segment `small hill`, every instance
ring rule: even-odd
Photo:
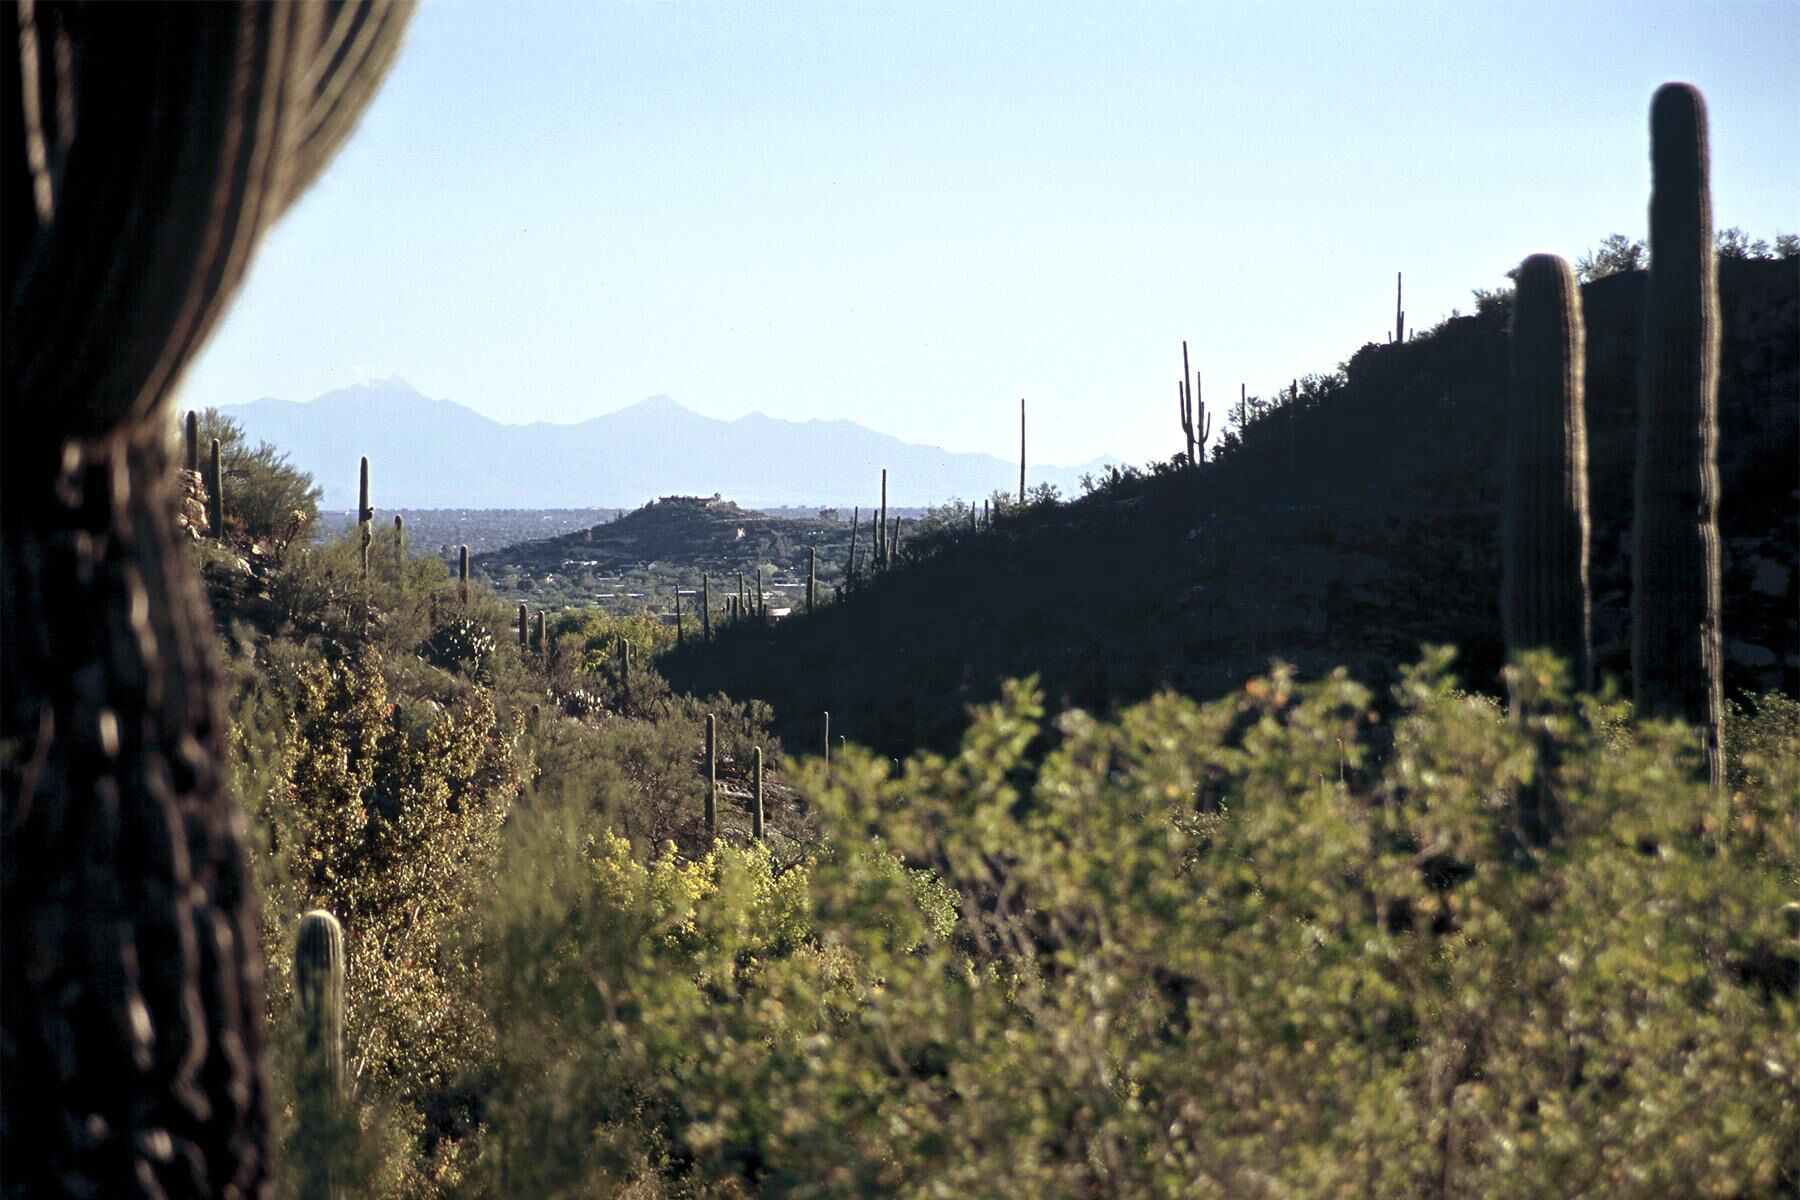
[[[1074,504],[1028,512],[978,534],[955,530],[914,548],[920,557],[855,594],[851,600],[775,628],[739,625],[662,658],[668,680],[680,689],[767,698],[791,744],[808,745],[819,710],[831,710],[834,730],[889,753],[954,744],[969,704],[994,699],[1003,678],[1037,674],[1051,701],[1102,710],[1166,687],[1203,697],[1218,695],[1280,658],[1313,675],[1341,664],[1378,687],[1425,642],[1460,646],[1459,673],[1470,687],[1494,691],[1503,656],[1499,614],[1501,461],[1509,380],[1508,311],[1496,306],[1399,345],[1365,345],[1338,375],[1308,380],[1299,401],[1258,415],[1218,461],[1167,476],[1122,481]],[[1722,354],[1719,451],[1728,691],[1800,690],[1800,268],[1793,261],[1721,263]],[[1633,271],[1585,286],[1594,642],[1601,672],[1628,683],[1632,482],[1638,359],[1646,276]]]
[[[808,545],[817,545],[822,560],[840,561],[851,540],[850,523],[823,519],[801,520],[767,515],[718,497],[668,496],[651,502],[618,518],[579,532],[512,545],[474,557],[475,564],[490,578],[511,571],[538,576],[576,571],[604,574],[665,564],[713,572],[738,571],[753,563],[772,564],[784,572],[805,571]]]

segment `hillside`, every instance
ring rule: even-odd
[[[668,496],[612,520],[574,533],[512,545],[473,557],[473,565],[506,595],[530,593],[548,585],[572,596],[593,593],[606,578],[628,573],[653,573],[660,580],[698,588],[703,572],[718,580],[764,567],[767,578],[780,577],[804,583],[808,545],[818,548],[818,578],[826,589],[840,580],[852,535],[850,522],[815,518],[808,520],[769,516],[717,497]],[[870,530],[865,519],[861,534],[865,547]]]
[[[661,668],[677,688],[765,697],[790,737],[809,731],[817,711],[832,710],[834,729],[893,754],[918,745],[948,746],[962,727],[966,705],[994,698],[1004,677],[1037,674],[1053,702],[1103,709],[1169,687],[1197,696],[1221,695],[1280,657],[1312,676],[1346,663],[1357,677],[1379,686],[1424,643],[1455,643],[1467,685],[1492,691],[1503,656],[1499,618],[1501,458],[1509,367],[1504,306],[1492,306],[1399,346],[1363,346],[1342,376],[1309,380],[1299,402],[1262,413],[1220,460],[1173,476],[1123,481],[1075,504],[1034,510],[980,534],[950,534],[846,603],[774,629],[742,626],[664,657]],[[1800,691],[1800,562],[1800,384],[1796,263],[1722,263],[1721,497],[1728,689]],[[1633,271],[1585,286],[1595,644],[1601,671],[1625,682],[1629,674],[1630,511],[1638,344],[1646,276]]]
[[[428,398],[396,376],[343,388],[304,403],[268,398],[220,410],[241,422],[250,437],[277,445],[322,486],[325,510],[349,510],[357,503],[357,457],[371,458],[377,508],[511,509],[636,506],[658,495],[723,493],[749,505],[843,506],[877,501],[881,469],[890,471],[890,502],[928,505],[952,496],[981,496],[1017,485],[1018,461],[907,443],[846,420],[785,421],[756,412],[729,422],[708,417],[660,395],[576,424],[505,425],[451,400]],[[1028,481],[1072,492],[1082,474],[1102,469],[1108,459],[1073,467],[1031,464]]]

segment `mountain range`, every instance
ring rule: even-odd
[[[377,508],[495,508],[634,507],[661,495],[724,495],[750,507],[780,505],[847,506],[879,500],[881,469],[888,469],[890,505],[923,505],[1017,489],[1018,465],[993,456],[910,444],[846,420],[785,421],[754,413],[730,422],[703,416],[662,394],[577,424],[501,424],[451,400],[427,398],[397,376],[341,388],[304,403],[265,398],[220,410],[240,422],[251,439],[273,443],[323,488],[324,510],[352,509],[357,501],[357,457],[370,457],[373,499]],[[1055,484],[1064,495],[1079,494],[1079,478],[1117,460],[1105,458],[1074,468],[1029,465],[1028,484]]]

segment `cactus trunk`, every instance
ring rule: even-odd
[[[1667,84],[1658,90],[1652,103],[1652,193],[1650,207],[1650,269],[1641,371],[1633,536],[1632,651],[1634,699],[1640,716],[1683,719],[1703,732],[1709,774],[1715,785],[1721,781],[1722,703],[1720,592],[1716,465],[1719,312],[1709,184],[1708,131],[1703,97],[1689,84]]]
[[[198,413],[191,410],[186,414],[185,429],[185,470],[197,474],[200,468],[199,451]]]
[[[466,605],[468,597],[469,558],[469,550],[466,544],[459,546],[459,562],[458,569],[459,591],[459,599],[462,604]]]
[[[1502,613],[1509,656],[1530,648],[1548,648],[1568,662],[1576,687],[1591,687],[1587,446],[1584,405],[1584,332],[1579,289],[1569,263],[1550,254],[1527,257],[1518,273],[1512,337],[1513,394],[1508,416],[1503,533]]]
[[[527,605],[524,601],[518,604],[518,643],[522,655],[529,650],[528,634],[529,618]]]
[[[297,1165],[302,1200],[341,1200],[342,1190],[333,1177],[329,1159],[346,1121],[344,1044],[345,950],[341,925],[328,911],[314,909],[301,917],[295,949],[294,970],[296,1005],[302,1030],[302,1060],[296,1098],[296,1118],[313,1146],[326,1152]]]
[[[215,437],[211,440],[210,457],[209,504],[209,516],[212,537],[217,540],[222,540],[224,536],[224,505],[221,450],[219,440]]]
[[[1025,503],[1026,488],[1026,402],[1023,396],[1020,401],[1020,449],[1019,503],[1022,509]]]
[[[809,546],[808,551],[808,575],[806,591],[806,607],[808,614],[813,611],[815,604],[817,583],[816,572],[816,548]]]
[[[369,573],[370,554],[373,540],[372,523],[374,511],[370,503],[369,459],[364,455],[360,460],[359,475],[359,496],[358,515],[361,575],[366,579]]]
[[[547,613],[543,610],[539,610],[536,615],[536,632],[537,650],[539,654],[547,659],[548,642],[547,637]]]
[[[710,836],[716,834],[717,828],[716,800],[717,792],[717,743],[716,716],[707,714],[705,730],[705,751],[706,779],[704,816],[707,830]]]
[[[764,768],[762,747],[754,748],[753,756],[752,829],[753,839],[759,842],[763,841],[765,832],[764,799]]]
[[[703,640],[710,641],[712,635],[710,617],[710,577],[703,573],[701,600],[701,615]]]

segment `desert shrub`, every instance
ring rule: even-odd
[[[1345,676],[1302,686],[1280,670],[1211,705],[1163,695],[1105,722],[1075,711],[1051,723],[1026,685],[978,713],[955,756],[918,755],[899,769],[855,750],[797,768],[825,836],[785,871],[756,848],[642,860],[577,814],[544,806],[510,846],[483,940],[489,1012],[500,1048],[488,1182],[505,1195],[644,1195],[1551,1195],[1792,1194],[1800,1178],[1800,1050],[1792,1037],[1800,949],[1782,917],[1800,865],[1800,744],[1778,732],[1743,747],[1746,787],[1717,797],[1698,781],[1698,747],[1681,726],[1652,724],[1622,735],[1615,706],[1564,697],[1542,661],[1520,676],[1538,714],[1527,727],[1458,692],[1439,655],[1406,673],[1391,721]],[[1536,778],[1540,745],[1556,747],[1551,789],[1565,811],[1562,837],[1533,853],[1514,835],[1511,796]]]
[[[390,692],[379,651],[370,646],[334,663],[290,645],[244,667],[255,683],[239,690],[240,775],[255,777],[258,821],[266,836],[259,859],[272,1016],[278,1030],[291,1021],[291,938],[300,911],[327,908],[344,924],[347,953],[347,1050],[351,1076],[360,1081],[359,1104],[390,1107],[392,1119],[373,1122],[349,1178],[387,1177],[387,1193],[433,1196],[454,1172],[462,1140],[474,1133],[476,1098],[469,1083],[491,1063],[490,1029],[477,1002],[473,960],[456,949],[455,934],[492,880],[502,824],[519,787],[513,731],[496,724],[491,701],[480,689],[451,704]],[[283,1056],[282,1088],[292,1084],[291,1062]],[[394,1141],[411,1142],[396,1156]]]

